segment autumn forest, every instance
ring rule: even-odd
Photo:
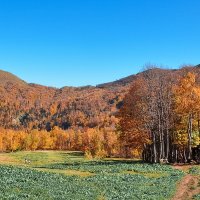
[[[0,106],[0,151],[5,152],[10,152],[24,150],[64,150],[83,151],[87,158],[121,157],[128,158],[142,158],[144,162],[157,163],[183,163],[200,162],[200,66],[185,66],[176,70],[165,69],[154,66],[148,66],[143,72],[109,83],[94,86],[76,87],[64,87],[60,89],[33,84],[28,84],[17,77],[7,72],[0,71],[0,95],[1,99]]]

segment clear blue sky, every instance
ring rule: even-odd
[[[140,71],[142,67],[145,63],[162,64],[169,67],[178,67],[182,64],[200,64],[200,0],[135,0],[0,0],[0,69],[6,70],[20,76],[24,81],[59,87],[66,85],[74,86],[85,85],[93,85],[114,80]]]

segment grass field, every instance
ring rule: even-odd
[[[79,200],[103,200],[118,199],[127,200],[132,199],[159,200],[170,199],[175,192],[177,182],[182,178],[184,174],[182,171],[173,169],[171,166],[144,164],[138,161],[117,159],[107,160],[85,160],[81,152],[47,151],[37,151],[35,152],[27,152],[5,153],[0,154],[0,199],[33,199],[52,200],[56,199]],[[25,159],[31,160],[31,164],[25,164]]]

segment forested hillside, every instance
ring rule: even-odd
[[[200,132],[200,67],[186,66],[178,70],[163,69],[152,67],[142,72],[117,81],[99,85],[95,87],[91,86],[81,87],[64,87],[60,89],[33,84],[29,84],[9,73],[1,71],[0,76],[1,105],[0,106],[0,151],[6,151],[47,149],[78,150],[85,152],[87,157],[103,157],[112,156],[139,157],[143,156],[143,160],[156,163],[162,160],[169,162],[187,162],[194,160],[199,162],[200,158],[199,144]]]
[[[121,81],[117,81],[109,84],[101,85],[95,87],[91,86],[81,87],[67,87],[59,88],[47,87],[35,84],[29,84],[21,80],[8,72],[0,71],[0,96],[1,100],[0,105],[0,127],[9,128],[18,130],[21,129],[42,129],[51,130],[54,126],[58,126],[63,129],[73,128],[96,127],[115,126],[116,122],[115,114],[118,109],[121,106],[123,98],[128,89],[133,78],[125,79]]]
[[[57,88],[43,86],[35,84],[28,84],[15,76],[7,72],[0,71],[0,127],[9,128],[18,130],[23,129],[42,129],[51,130],[54,126],[58,126],[63,129],[74,128],[82,128],[87,127],[91,128],[96,127],[115,127],[117,120],[115,116],[117,112],[123,103],[124,96],[129,90],[132,81],[136,79],[136,77],[144,76],[150,70],[134,75],[109,83],[98,85],[96,87],[92,86],[80,87],[64,87],[59,89]],[[178,70],[164,70],[160,69],[157,73],[170,73],[173,77],[183,74],[185,70],[194,71],[200,76],[200,68],[197,66]]]
[[[150,70],[148,70],[138,74],[130,76],[114,82],[98,85],[95,87],[91,86],[81,87],[67,87],[59,88],[47,87],[35,84],[28,84],[15,76],[7,72],[0,71],[0,96],[1,100],[0,105],[0,126],[5,128],[18,129],[42,129],[51,130],[54,126],[58,126],[63,129],[78,127],[78,128],[89,127],[96,127],[115,126],[117,120],[115,117],[116,113],[121,106],[122,105],[124,96],[128,91],[132,82],[136,77],[145,75]],[[179,70],[160,70],[160,73],[169,73],[173,76],[177,76],[181,74],[186,70],[190,71],[194,69],[197,74],[200,74],[200,67],[190,67]]]

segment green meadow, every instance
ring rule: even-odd
[[[180,181],[184,174],[184,172],[174,169],[170,166],[155,164],[145,164],[139,161],[118,159],[96,160],[86,160],[82,152],[48,151],[36,151],[34,152],[27,152],[5,153],[0,153],[0,199],[29,199],[58,200],[62,199],[81,200],[95,200],[93,199],[102,200],[120,199],[125,200],[136,199],[155,200],[170,199],[175,192],[177,183]],[[30,163],[25,163],[25,159],[30,161]]]

